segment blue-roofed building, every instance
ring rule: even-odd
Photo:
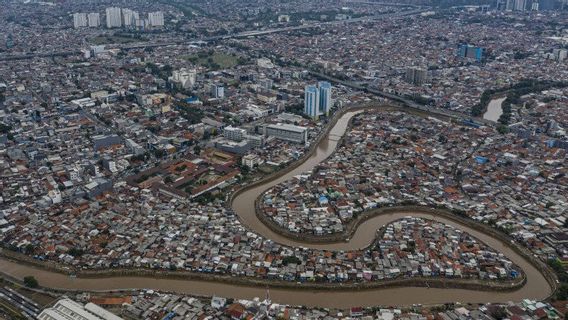
[[[475,161],[479,164],[484,164],[488,162],[488,159],[485,157],[480,156],[476,156],[475,159]]]

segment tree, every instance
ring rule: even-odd
[[[71,248],[67,253],[72,256],[75,257],[79,257],[83,255],[84,254],[84,250],[80,249],[81,248],[77,248],[73,247],[75,248]]]
[[[562,283],[557,292],[556,297],[559,300],[568,300],[568,284],[564,283]]]
[[[39,283],[38,282],[35,278],[36,277],[30,276],[25,276],[23,280],[25,285],[30,288],[35,288],[39,287]]]

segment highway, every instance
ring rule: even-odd
[[[478,117],[474,117],[461,113],[449,110],[436,108],[423,105],[404,97],[364,86],[351,81],[341,80],[319,72],[314,71],[310,71],[310,74],[315,77],[326,80],[330,82],[373,94],[397,102],[406,107],[454,119],[460,122],[464,120],[470,119],[477,123],[488,126],[494,126],[495,122]]]
[[[338,25],[346,23],[353,23],[369,21],[374,21],[389,18],[403,17],[418,14],[427,10],[423,9],[413,9],[407,11],[369,16],[344,20],[314,23],[305,25],[276,28],[261,30],[255,30],[247,31],[226,35],[209,37],[197,39],[187,39],[178,41],[162,42],[155,43],[149,42],[126,45],[109,45],[108,48],[116,48],[126,50],[140,49],[160,47],[175,45],[188,45],[200,42],[207,42],[248,37],[265,35],[286,32],[310,29],[327,25]],[[15,55],[0,55],[0,61],[21,60],[37,58],[44,58],[77,55],[81,53],[80,50],[65,50],[66,51],[32,53]]]

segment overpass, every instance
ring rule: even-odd
[[[315,77],[358,90],[388,99],[396,102],[405,107],[432,114],[450,118],[461,122],[470,119],[477,123],[487,126],[495,126],[496,123],[479,117],[475,117],[449,110],[435,108],[420,104],[410,99],[401,96],[386,92],[366,86],[358,84],[352,81],[341,80],[320,72],[309,70],[310,74]]]
[[[227,35],[215,36],[198,39],[183,40],[175,41],[152,43],[140,43],[125,45],[109,46],[109,48],[116,48],[124,50],[129,50],[151,48],[162,47],[176,45],[187,45],[200,42],[208,42],[222,40],[251,37],[286,32],[309,29],[329,25],[338,25],[346,23],[351,23],[382,20],[388,18],[394,18],[414,15],[426,11],[423,9],[414,9],[395,13],[389,13],[350,19],[315,23],[305,25],[277,28],[262,30],[251,30]],[[64,51],[41,53],[34,53],[15,55],[4,55],[0,56],[0,61],[23,60],[27,59],[52,57],[69,56],[81,54],[79,50]]]

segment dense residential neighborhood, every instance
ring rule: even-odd
[[[72,1],[0,0],[0,309],[0,319],[383,319],[387,320],[564,319],[568,312],[568,111],[568,2],[564,0],[439,1],[265,0],[171,1],[82,0]],[[203,291],[210,284],[223,289]]]

